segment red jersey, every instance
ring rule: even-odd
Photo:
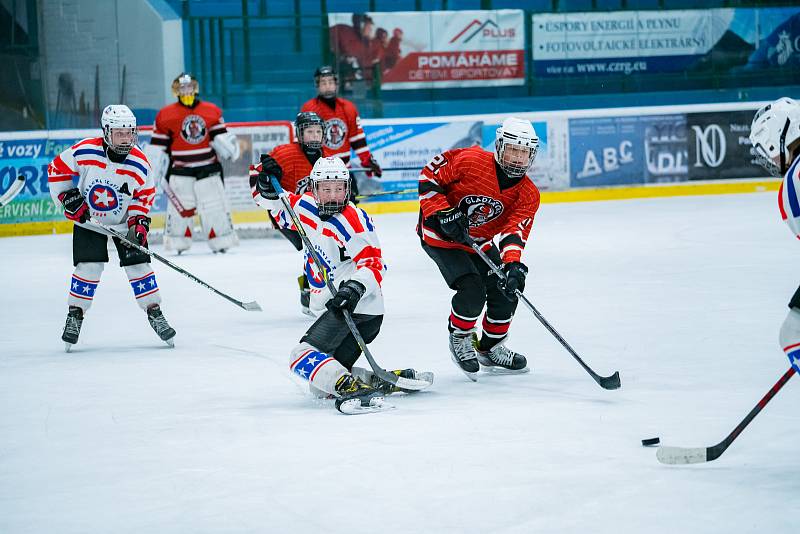
[[[418,231],[424,242],[433,247],[462,249],[474,254],[470,247],[447,240],[426,224],[425,220],[439,210],[455,207],[466,214],[470,224],[469,235],[479,243],[487,243],[497,236],[502,259],[504,263],[519,261],[540,203],[540,194],[533,182],[526,176],[507,188],[501,189],[496,170],[494,154],[478,147],[449,150],[434,157],[422,171],[419,179],[420,219]]]
[[[349,163],[351,147],[359,158],[364,167],[368,166],[371,156],[355,105],[346,99],[336,97],[333,108],[317,97],[306,102],[301,108],[301,112],[315,112],[325,121],[325,128],[323,146],[329,150],[329,155],[343,159],[345,163]]]
[[[176,102],[161,109],[156,116],[151,145],[164,149],[171,158],[171,174],[193,175],[202,171],[215,171],[221,167],[217,156],[209,142],[218,135],[227,132],[221,109],[211,102],[199,101],[194,107],[188,107]],[[208,169],[213,165],[215,169]]]
[[[301,194],[305,191],[307,184],[307,179],[313,167],[299,143],[295,142],[276,146],[269,154],[278,164],[282,170],[282,176],[280,180],[281,187],[287,192]],[[255,181],[257,176],[262,170],[262,163],[251,165],[249,171],[251,190],[254,200],[259,194],[255,188]],[[321,157],[331,157],[324,146]]]

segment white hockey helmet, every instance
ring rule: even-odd
[[[783,97],[763,107],[757,111],[752,122],[749,136],[757,161],[774,176],[779,177],[784,176],[792,162],[792,150],[800,139],[800,103],[790,98]]]
[[[318,207],[320,218],[326,218],[343,211],[349,202],[350,194],[350,173],[342,159],[335,157],[324,157],[317,160],[312,169],[310,176],[310,182],[311,190]]]
[[[511,117],[504,120],[501,126],[496,130],[495,157],[496,161],[509,177],[521,177],[529,170],[537,155],[539,139],[532,124],[528,120]],[[506,147],[514,145],[528,150],[527,156],[521,151],[506,155]]]
[[[105,143],[112,150],[121,155],[128,154],[136,144],[138,135],[136,118],[132,111],[125,105],[109,105],[104,108],[101,117],[101,126]],[[114,135],[114,130],[120,131]]]

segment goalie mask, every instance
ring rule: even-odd
[[[120,155],[127,155],[136,144],[138,136],[136,118],[132,111],[125,105],[110,105],[104,108],[101,117],[101,126],[103,133],[103,138],[106,145],[114,152]]]
[[[315,83],[319,96],[324,99],[331,100],[337,97],[338,83],[338,77],[333,68],[328,65],[324,65],[317,68],[314,74]]]
[[[192,107],[196,102],[199,91],[199,82],[190,74],[186,73],[182,73],[174,79],[171,86],[173,95],[176,97],[181,104],[188,107]]]
[[[498,164],[509,177],[521,177],[529,170],[537,155],[539,139],[530,121],[511,117],[503,121],[503,125],[496,130],[495,159]]]
[[[781,177],[786,173],[792,162],[792,153],[800,140],[800,104],[793,99],[784,97],[763,107],[756,112],[752,123],[749,137],[752,144],[757,162],[767,170],[772,176]]]
[[[304,152],[319,152],[322,148],[324,133],[324,122],[319,115],[313,112],[302,112],[297,115],[295,122],[295,132],[297,141],[301,146]]]
[[[350,174],[343,161],[336,157],[319,158],[314,165],[309,178],[312,194],[317,204],[320,218],[324,220],[338,213],[342,212],[349,202],[350,192]]]

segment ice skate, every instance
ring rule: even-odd
[[[411,390],[402,388],[381,379],[373,374],[372,376],[371,385],[386,395],[399,392],[414,393],[420,390]],[[402,370],[394,370],[390,372],[402,378],[413,379],[426,382],[430,385],[434,382],[434,374],[431,372],[419,372],[412,369],[404,369]]]
[[[477,374],[480,369],[477,353],[471,339],[471,334],[459,334],[450,332],[449,345],[453,362],[463,371],[470,380],[477,381]]]
[[[506,347],[504,341],[497,344],[488,351],[481,351],[476,337],[475,339],[475,346],[479,363],[487,371],[500,374],[520,374],[529,372],[530,370],[527,366],[527,360],[524,356]]]
[[[159,304],[154,304],[147,309],[147,317],[150,324],[153,329],[160,338],[167,343],[170,347],[174,347],[174,339],[176,332],[168,323],[160,309]]]
[[[336,408],[341,412],[348,415],[352,414],[365,413],[384,410],[392,407],[384,403],[384,394],[379,390],[365,383],[360,379],[348,373],[340,377],[336,382],[335,389],[340,396],[335,403]]]
[[[62,335],[62,339],[65,343],[65,351],[69,353],[73,345],[77,343],[82,325],[83,319],[83,311],[81,308],[70,305]]]

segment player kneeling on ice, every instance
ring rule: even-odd
[[[475,147],[450,150],[434,157],[422,171],[419,180],[420,217],[417,229],[424,250],[435,262],[448,286],[456,292],[451,301],[451,311],[448,322],[450,348],[452,359],[471,380],[475,380],[481,365],[493,371],[520,373],[528,371],[526,358],[506,347],[505,342],[518,301],[516,292],[524,289],[527,269],[520,259],[539,204],[539,191],[526,174],[535,159],[538,148],[538,138],[530,121],[509,117],[497,131],[494,153]],[[501,263],[507,282],[501,281],[471,247],[476,243],[496,265]],[[482,322],[482,335],[479,341],[474,331],[485,304],[487,309]]]
[[[791,231],[800,239],[800,103],[790,98],[781,98],[757,111],[751,126],[750,139],[759,163],[775,177],[784,177],[779,192],[779,208],[782,218],[788,225]],[[779,340],[782,348],[797,372],[800,373],[800,288],[798,288],[790,300],[788,313],[780,330]]]
[[[109,261],[106,235],[92,228],[91,220],[96,220],[123,232],[127,231],[127,238],[146,247],[150,221],[148,214],[155,196],[155,190],[146,156],[135,146],[137,135],[136,118],[129,108],[123,105],[110,105],[105,108],[101,117],[102,137],[84,139],[64,151],[53,160],[48,168],[48,184],[55,203],[63,209],[66,217],[75,222],[73,230],[73,262],[75,269],[71,281],[68,300],[69,309],[62,337],[68,351],[77,342],[84,317],[92,303],[105,264]],[[113,237],[120,260],[120,266],[124,267],[139,306],[146,311],[149,323],[162,340],[171,345],[176,332],[167,322],[160,309],[161,297],[149,256]]]
[[[294,213],[288,213],[270,175],[262,171],[257,177],[256,186],[260,196],[256,202],[270,212],[283,228],[292,228],[306,235],[322,265],[315,265],[311,252],[306,250],[306,273],[311,286],[309,309],[318,317],[290,354],[290,370],[309,383],[311,391],[336,396],[336,408],[345,413],[375,410],[382,408],[384,395],[397,390],[393,385],[380,379],[367,370],[353,367],[362,352],[343,315],[350,312],[364,343],[369,343],[377,337],[382,323],[384,310],[381,282],[384,270],[380,246],[373,222],[365,212],[349,202],[351,175],[340,158],[318,158],[311,171],[309,191],[301,195],[286,192],[285,198]],[[393,371],[402,378],[418,378],[418,374],[412,369]],[[330,292],[325,282],[327,276],[336,288],[335,295]],[[294,228],[294,214],[303,228]],[[426,380],[432,382],[432,376],[425,373]]]

